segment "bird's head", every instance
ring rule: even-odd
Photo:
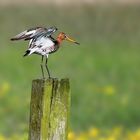
[[[67,36],[65,33],[61,32],[61,34],[60,32],[57,38],[58,42],[60,43],[64,40],[66,40],[79,45],[81,44]]]

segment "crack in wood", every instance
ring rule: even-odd
[[[29,129],[30,127],[29,134],[29,140],[67,140],[68,128],[68,123],[70,107],[70,93],[69,80],[67,79],[63,79],[59,81],[58,79],[54,78],[51,79],[45,80],[40,79],[34,80],[33,79],[32,90],[31,100],[30,111],[30,124]]]

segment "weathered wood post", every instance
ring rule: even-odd
[[[47,80],[39,79],[33,80],[32,85],[31,101],[30,106],[30,115],[29,134],[29,140],[67,140],[68,130],[69,115],[70,109],[70,91],[69,80],[67,79],[63,79],[59,81],[60,80],[52,78]]]

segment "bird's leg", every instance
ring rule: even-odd
[[[46,68],[49,78],[51,78],[50,75],[50,74],[47,64],[48,60],[48,56],[47,55],[45,64]]]
[[[45,79],[44,75],[43,64],[43,60],[44,56],[42,56],[41,63],[41,65],[40,63],[42,73],[43,79]]]

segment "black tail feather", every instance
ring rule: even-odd
[[[13,41],[18,40],[16,38],[12,38],[9,40]]]
[[[30,51],[31,50],[27,50],[23,56],[25,57],[25,56],[29,55]]]

